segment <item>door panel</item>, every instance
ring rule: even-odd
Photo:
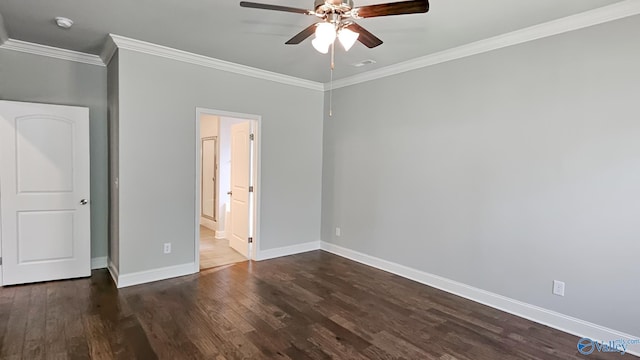
[[[38,115],[40,116],[23,116],[15,119],[17,128],[16,151],[17,183],[18,193],[33,192],[39,193],[50,192],[70,192],[73,188],[73,122],[52,116]],[[52,137],[57,141],[51,141],[47,139]]]
[[[89,194],[89,113],[87,108],[0,101],[0,201],[3,285],[90,276],[90,208],[88,204]]]
[[[249,256],[249,245],[248,241],[249,233],[249,213],[250,209],[249,202],[250,169],[251,164],[250,157],[251,152],[250,133],[250,124],[249,121],[232,125],[231,130],[231,206],[231,234],[229,241],[232,248],[248,258]]]
[[[68,259],[73,257],[73,225],[74,215],[72,211],[30,211],[26,212],[18,212],[17,220],[18,220],[17,238],[18,246],[18,264],[26,264],[32,262]],[[44,243],[41,239],[50,239]]]

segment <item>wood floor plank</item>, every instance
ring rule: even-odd
[[[360,359],[364,360],[368,358],[353,346],[347,342],[343,341],[343,339],[324,327],[317,324],[311,324],[312,333],[308,340],[308,341],[315,345],[329,356],[336,359],[352,359],[356,360]]]
[[[47,306],[46,308],[47,294],[46,284],[37,284],[32,286],[32,290],[30,295],[28,312],[27,314],[25,334],[24,344],[22,352],[24,357],[35,360],[45,358],[45,352],[46,316]]]
[[[23,287],[16,287],[11,308],[3,310],[6,314],[8,318],[0,352],[0,358],[4,359],[21,358],[22,354],[26,329],[27,319],[29,311],[29,304],[30,296],[33,286],[25,286]]]
[[[68,359],[64,330],[64,319],[65,315],[64,306],[64,302],[60,301],[61,297],[61,292],[56,282],[47,284],[46,301],[45,336],[45,349],[46,359]]]
[[[12,308],[14,301],[14,296],[16,292],[16,287],[7,287],[0,290],[0,357],[7,352],[5,349],[5,338],[7,337],[7,333],[9,322],[10,317],[12,313]]]
[[[396,336],[386,331],[382,331],[375,335],[373,343],[374,345],[395,357],[401,357],[409,359],[438,359],[435,357],[404,339]]]
[[[117,290],[106,270],[94,270],[91,278],[0,288],[0,359],[211,359],[222,360],[245,359],[382,359],[494,360],[511,359],[536,360],[585,359],[577,351],[576,337],[418,283],[320,251],[307,253],[259,262],[244,262],[204,271],[198,274]],[[588,359],[620,359],[620,354],[594,352]]]

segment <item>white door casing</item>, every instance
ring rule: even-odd
[[[90,244],[89,165],[89,108],[4,101],[0,101],[0,200],[2,264],[3,285],[16,284],[90,276]]]
[[[231,179],[230,183],[231,195],[231,203],[230,207],[231,217],[231,233],[229,237],[229,243],[232,248],[248,258],[250,254],[249,244],[248,240],[249,236],[250,207],[249,196],[250,196],[249,189],[251,178],[251,143],[250,139],[251,125],[249,121],[242,123],[231,125]]]

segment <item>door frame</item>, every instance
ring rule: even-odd
[[[201,206],[200,201],[201,194],[200,183],[201,173],[200,154],[201,150],[200,125],[200,117],[205,114],[223,117],[227,117],[250,121],[254,139],[252,143],[252,184],[254,188],[253,196],[249,198],[252,203],[250,217],[250,234],[253,238],[249,260],[255,260],[259,258],[260,228],[261,178],[261,166],[260,137],[262,122],[262,116],[258,115],[206,108],[200,107],[196,107],[195,126],[195,143],[196,145],[194,157],[196,173],[194,186],[195,190],[195,200],[194,223],[195,231],[194,246],[195,250],[194,255],[194,272],[200,272],[199,264],[200,232],[200,210]]]

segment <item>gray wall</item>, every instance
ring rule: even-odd
[[[261,208],[260,249],[269,249],[320,240],[320,228],[322,150],[323,92],[315,91],[225,72],[136,52],[119,49],[119,80],[120,224],[119,235],[120,257],[119,270],[122,274],[194,262],[195,212],[195,124],[195,108],[201,107],[263,116],[260,138],[262,161]],[[163,255],[161,245],[166,242],[172,242],[172,255]]]
[[[90,108],[90,155],[91,167],[90,171],[91,183],[91,257],[107,256],[108,197],[107,136],[107,83],[106,79],[107,71],[105,67],[68,61],[3,49],[0,49],[0,99],[9,100],[79,106],[84,106]]]
[[[0,46],[8,40],[8,36],[5,25],[4,24],[4,20],[2,14],[0,14]]]
[[[333,117],[324,116],[322,239],[328,242],[638,336],[640,332],[639,282],[640,226],[640,70],[640,16],[630,18],[335,90]],[[566,297],[551,294],[552,279],[566,281]],[[342,237],[335,237],[335,226],[342,228]]]

